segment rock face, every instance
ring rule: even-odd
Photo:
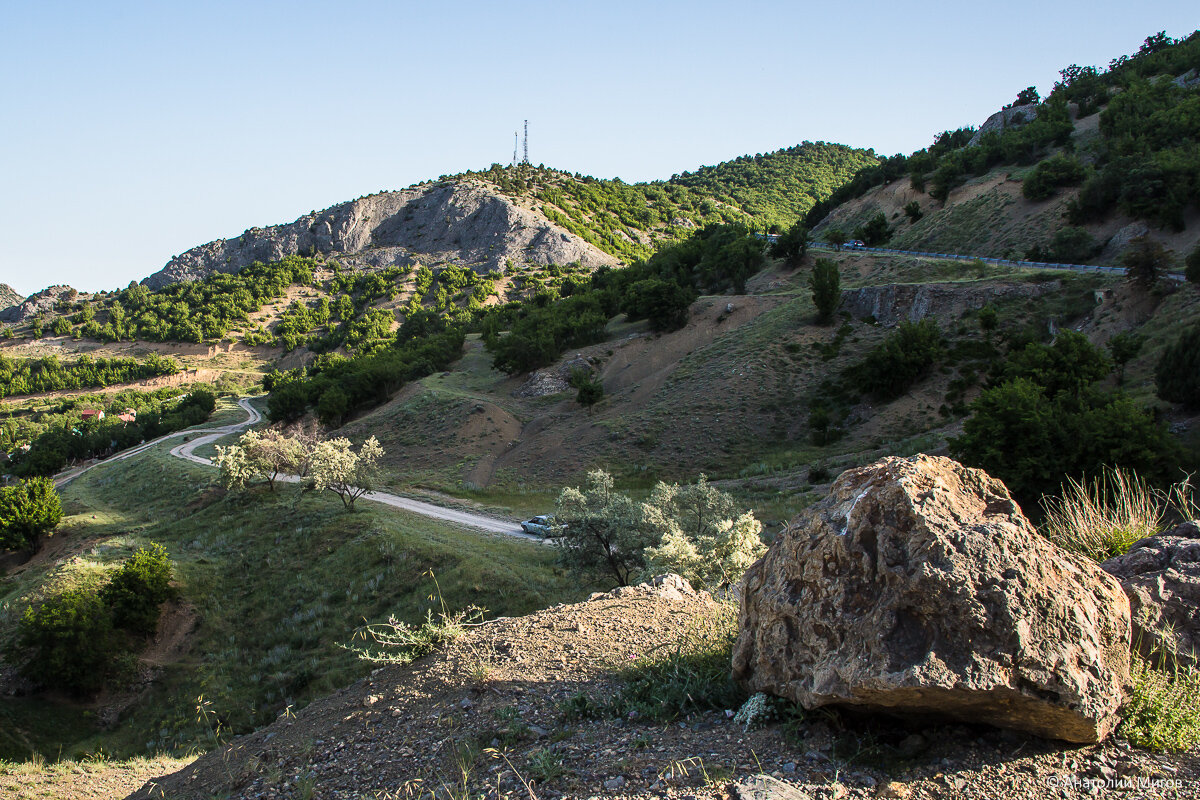
[[[997,725],[1074,742],[1098,742],[1114,728],[1128,678],[1129,605],[1117,581],[1083,558],[1061,551],[1035,532],[1000,481],[946,458],[919,455],[907,458],[894,457],[841,474],[827,498],[797,518],[744,577],[733,675],[752,689],[793,699],[808,708],[840,704],[907,716],[932,715]]]
[[[864,287],[842,291],[841,309],[858,319],[874,318],[883,327],[892,327],[905,320],[916,322],[928,316],[955,318],[961,317],[964,312],[978,309],[996,300],[1034,297],[1061,289],[1060,282],[1053,281],[1043,284],[998,284],[966,288],[955,284],[894,284]]]
[[[0,315],[11,307],[20,304],[24,298],[8,285],[0,282]]]
[[[1156,663],[1158,658],[1166,656],[1168,667],[1175,663],[1189,667],[1200,664],[1200,521],[1185,522],[1162,535],[1141,539],[1125,554],[1106,561],[1100,566],[1119,580],[1130,601],[1133,630],[1133,644],[1143,654]]]
[[[555,368],[534,371],[522,385],[512,392],[512,397],[523,398],[529,398],[546,396],[566,392],[571,388],[569,381],[574,370],[582,370],[590,373],[594,370],[588,360],[578,354]]]
[[[292,254],[333,256],[349,267],[383,267],[395,265],[447,263],[468,266],[481,272],[504,271],[507,262],[549,265],[579,262],[588,267],[615,264],[617,260],[556,225],[540,214],[518,206],[480,181],[461,181],[440,183],[372,195],[309,214],[289,224],[249,229],[237,238],[215,240],[174,257],[163,269],[142,281],[150,288],[199,279],[215,272],[235,273],[255,261],[271,262]]]
[[[967,146],[978,146],[984,134],[994,131],[999,132],[1009,128],[1021,127],[1037,118],[1039,105],[1033,104],[1009,107],[993,114],[982,124],[969,141]]]
[[[72,300],[77,296],[78,292],[70,286],[62,285],[55,285],[34,294],[22,302],[18,296],[16,304],[0,312],[0,322],[15,323],[22,323],[40,314],[53,310],[61,300]]]

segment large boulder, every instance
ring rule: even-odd
[[[1182,523],[1161,535],[1139,540],[1126,554],[1106,560],[1100,567],[1119,580],[1130,601],[1134,647],[1153,661],[1165,659],[1167,666],[1191,667],[1200,663],[1200,521]]]
[[[1082,743],[1101,741],[1114,727],[1129,677],[1130,606],[1118,582],[1089,561],[1061,550],[1037,534],[1001,482],[947,458],[921,456],[891,458],[841,474],[828,497],[795,519],[744,578],[733,674],[752,689],[788,698],[807,708],[843,705],[907,716],[938,716],[1023,730],[1047,737]]]

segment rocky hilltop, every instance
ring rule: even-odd
[[[9,308],[22,302],[23,297],[13,289],[8,284],[0,283],[0,314]]]
[[[213,240],[175,257],[161,270],[142,281],[152,289],[178,282],[197,280],[216,272],[236,272],[256,261],[269,262],[294,254],[333,256],[350,267],[382,267],[414,263],[453,263],[482,271],[504,271],[508,263],[565,264],[577,261],[590,267],[616,263],[616,259],[555,224],[536,211],[518,205],[482,181],[468,180],[430,184],[367,196],[303,216],[291,223],[263,228],[251,228],[237,238]]]
[[[73,301],[79,293],[69,285],[53,285],[24,299],[8,286],[0,283],[0,322],[21,323],[54,309],[63,300]],[[10,303],[5,290],[15,298]]]

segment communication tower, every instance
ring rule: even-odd
[[[529,164],[528,137],[528,122],[527,118],[524,122],[524,143],[523,164]]]

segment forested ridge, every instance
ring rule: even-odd
[[[502,166],[494,163],[489,169],[441,178],[481,178],[495,185],[500,191],[515,199],[526,197],[538,201],[538,209],[552,221],[599,248],[629,263],[651,256],[659,238],[685,238],[694,228],[716,223],[739,223],[758,230],[779,230],[787,227],[862,168],[878,162],[874,153],[837,144],[808,142],[764,154],[746,155],[664,180],[630,184],[617,179],[602,179],[531,165]]]
[[[1014,105],[1034,107],[1035,119],[986,132],[972,145],[973,127],[939,133],[932,145],[909,155],[896,154],[863,169],[807,212],[806,223],[812,228],[838,206],[887,182],[908,178],[913,188],[943,202],[953,188],[1000,165],[1036,166],[1023,188],[1028,199],[1043,200],[1065,185],[1081,185],[1080,195],[1069,204],[1068,220],[1076,225],[1097,221],[1115,209],[1165,228],[1182,229],[1185,209],[1196,204],[1200,190],[1200,30],[1175,41],[1161,32],[1148,37],[1136,53],[1114,59],[1105,70],[1072,64],[1060,71],[1060,79],[1043,100],[1032,86],[1020,92]],[[1076,121],[1099,113],[1099,137],[1076,146],[1072,138]]]
[[[90,388],[99,388],[177,373],[180,367],[175,360],[152,354],[142,361],[131,358],[92,358],[83,354],[77,360],[64,363],[54,356],[32,359],[13,359],[0,354],[0,398],[44,392]]]

